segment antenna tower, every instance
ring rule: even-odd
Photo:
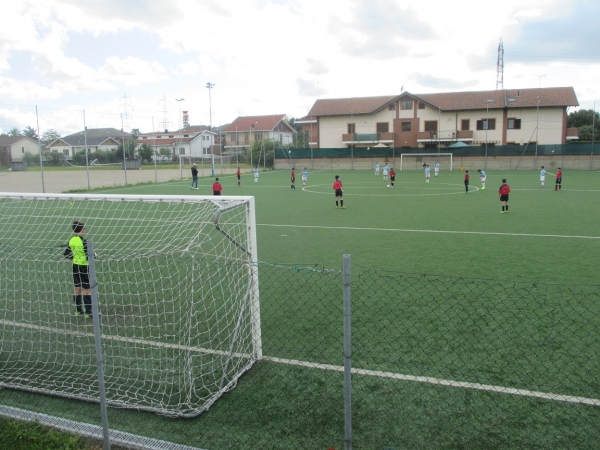
[[[503,42],[501,37],[498,47],[497,66],[497,71],[496,90],[501,89],[503,90],[503,83],[504,61],[504,55]]]
[[[131,99],[126,95],[124,95],[121,100],[120,109],[122,110],[123,124],[124,130],[130,130],[130,121],[132,117],[133,106],[131,104]]]
[[[163,94],[163,99],[159,100],[159,103],[163,102],[162,103],[162,110],[159,111],[163,113],[163,121],[161,122],[163,130],[168,130],[169,126],[168,127],[169,123],[167,119],[167,115],[168,111],[167,110],[167,105],[166,96],[167,95]]]

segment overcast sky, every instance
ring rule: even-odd
[[[286,114],[290,117],[304,117],[317,99],[401,94],[401,89],[415,94],[424,93],[496,89],[498,46],[501,38],[504,44],[504,89],[573,86],[582,108],[600,107],[600,27],[596,26],[600,11],[599,0],[504,0],[497,2],[477,0],[344,0],[8,0],[3,2],[0,32],[0,128],[31,125],[31,109],[13,105],[36,106],[46,115],[58,118],[61,110],[85,111],[91,127],[100,122],[97,112],[126,118],[125,128],[139,127],[148,132],[154,120],[155,129],[178,127],[179,108],[189,111],[191,124],[210,124],[208,82],[212,83],[212,125],[227,124],[240,115]],[[51,123],[64,135],[82,128],[63,119]]]

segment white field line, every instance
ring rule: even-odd
[[[257,224],[257,226],[274,227],[300,228],[321,229],[341,230],[362,231],[376,231],[395,232],[418,233],[462,234],[481,235],[513,236],[532,237],[541,237],[583,239],[600,239],[600,236],[563,235],[547,234],[519,233],[490,232],[474,231],[431,230],[382,228],[366,227],[338,227],[311,225],[270,224],[266,224]]]
[[[471,389],[507,394],[539,398],[548,400],[600,406],[600,400],[581,397],[511,388],[484,384],[441,379],[430,377],[408,375],[389,372],[352,368],[352,374],[378,377],[404,381],[410,381],[438,385]],[[227,356],[228,352],[220,351],[198,347],[193,347],[176,344],[172,344],[118,336],[101,335],[103,339],[153,346],[159,348],[167,348]],[[340,372],[344,372],[344,367],[340,366],[273,357],[263,356],[262,360],[288,365]],[[73,335],[83,337],[94,337],[93,333],[61,329],[17,322],[4,320],[0,320],[0,324],[14,326],[67,335]],[[250,359],[251,355],[237,353],[233,356]]]

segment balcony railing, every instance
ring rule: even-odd
[[[393,133],[387,132],[381,132],[379,133],[351,133],[342,135],[342,142],[345,143],[355,142],[372,143],[377,143],[383,141],[393,141]]]

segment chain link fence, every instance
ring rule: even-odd
[[[354,449],[527,448],[599,448],[600,435],[600,285],[578,286],[402,273],[355,266],[350,273],[348,318],[351,328],[344,326],[344,274],[342,269],[258,263],[263,357],[210,409],[194,419],[178,419],[127,408],[108,407],[108,420],[113,442],[138,448],[183,448],[187,446],[209,449],[275,448]],[[59,427],[101,438],[100,409],[96,403],[48,396],[22,390],[4,389],[0,391],[0,414],[22,419],[25,412],[38,420],[60,421]],[[0,318],[0,383],[20,343],[11,339],[6,321]],[[97,387],[97,379],[91,376],[75,381]],[[351,391],[344,391],[348,378],[343,365],[351,368]],[[99,279],[99,309],[103,311],[102,283]],[[92,353],[87,364],[96,367]],[[71,301],[65,285],[65,302]],[[343,351],[349,342],[352,351]]]

